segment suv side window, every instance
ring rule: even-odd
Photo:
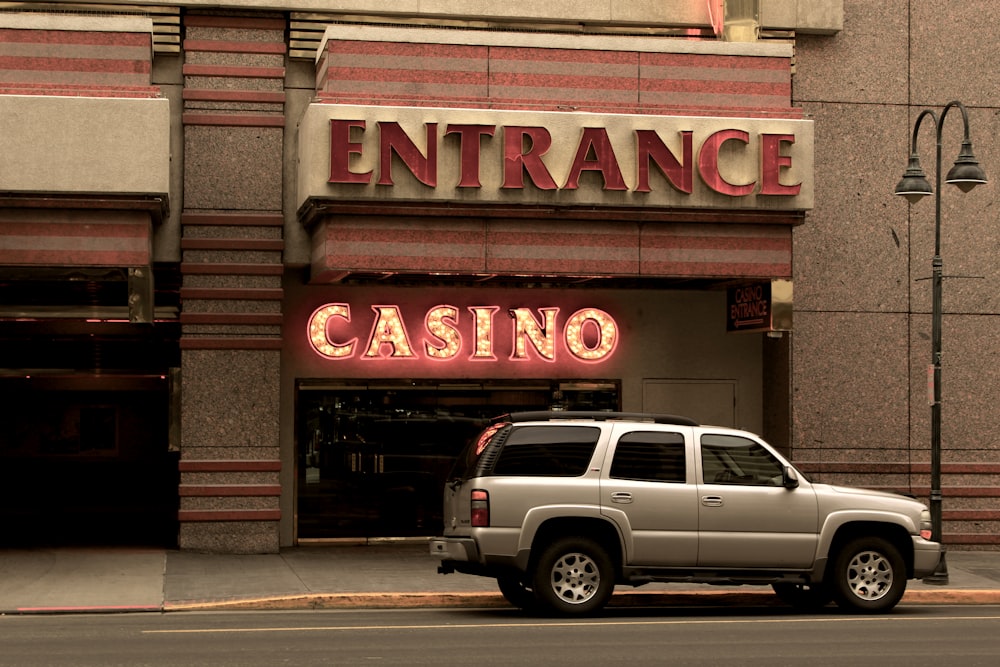
[[[751,485],[781,485],[783,466],[775,457],[757,442],[740,436],[717,434],[704,434],[701,440],[703,479],[704,483]]]
[[[531,426],[513,427],[493,467],[492,474],[499,475],[571,477],[583,475],[587,470],[601,433],[600,428],[587,426],[559,425],[555,426]]]
[[[686,466],[684,437],[681,433],[635,431],[622,435],[618,442],[610,472],[611,478],[645,481],[684,483],[686,479]]]

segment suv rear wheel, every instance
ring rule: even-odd
[[[772,587],[777,596],[784,602],[800,610],[811,611],[821,609],[831,601],[833,597],[828,587],[821,584],[817,585],[785,583],[774,583]]]
[[[499,589],[504,598],[514,606],[527,611],[537,607],[537,600],[533,592],[527,588],[521,578],[515,575],[503,575],[496,578]]]
[[[833,563],[832,576],[832,588],[838,607],[859,612],[879,612],[891,610],[901,599],[906,587],[906,568],[899,550],[889,541],[881,537],[870,536],[853,539],[840,549]]]
[[[538,560],[533,573],[533,589],[539,601],[554,612],[563,615],[583,615],[598,611],[606,605],[614,589],[614,566],[607,552],[595,541],[587,538],[568,537],[557,540],[544,549]]]

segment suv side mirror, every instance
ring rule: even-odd
[[[799,487],[799,479],[795,470],[790,466],[785,466],[782,475],[782,485],[787,489],[793,489]]]

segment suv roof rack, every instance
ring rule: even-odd
[[[693,426],[700,426],[698,422],[689,418],[677,415],[645,413],[621,412],[581,411],[530,411],[526,412],[513,412],[496,419],[515,422],[561,420],[581,420],[610,421],[623,420],[647,422],[662,424]]]

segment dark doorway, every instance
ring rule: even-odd
[[[129,545],[176,546],[178,493],[178,454],[168,451],[168,378],[160,377],[47,377],[0,378],[0,472],[0,520],[4,524],[0,544],[9,546]]]
[[[618,382],[437,383],[408,381],[375,386],[301,382],[297,396],[297,536],[300,541],[340,538],[421,536],[439,533],[442,527],[441,502],[443,486],[456,456],[468,440],[477,434],[488,420],[508,412],[552,409],[619,410]]]

